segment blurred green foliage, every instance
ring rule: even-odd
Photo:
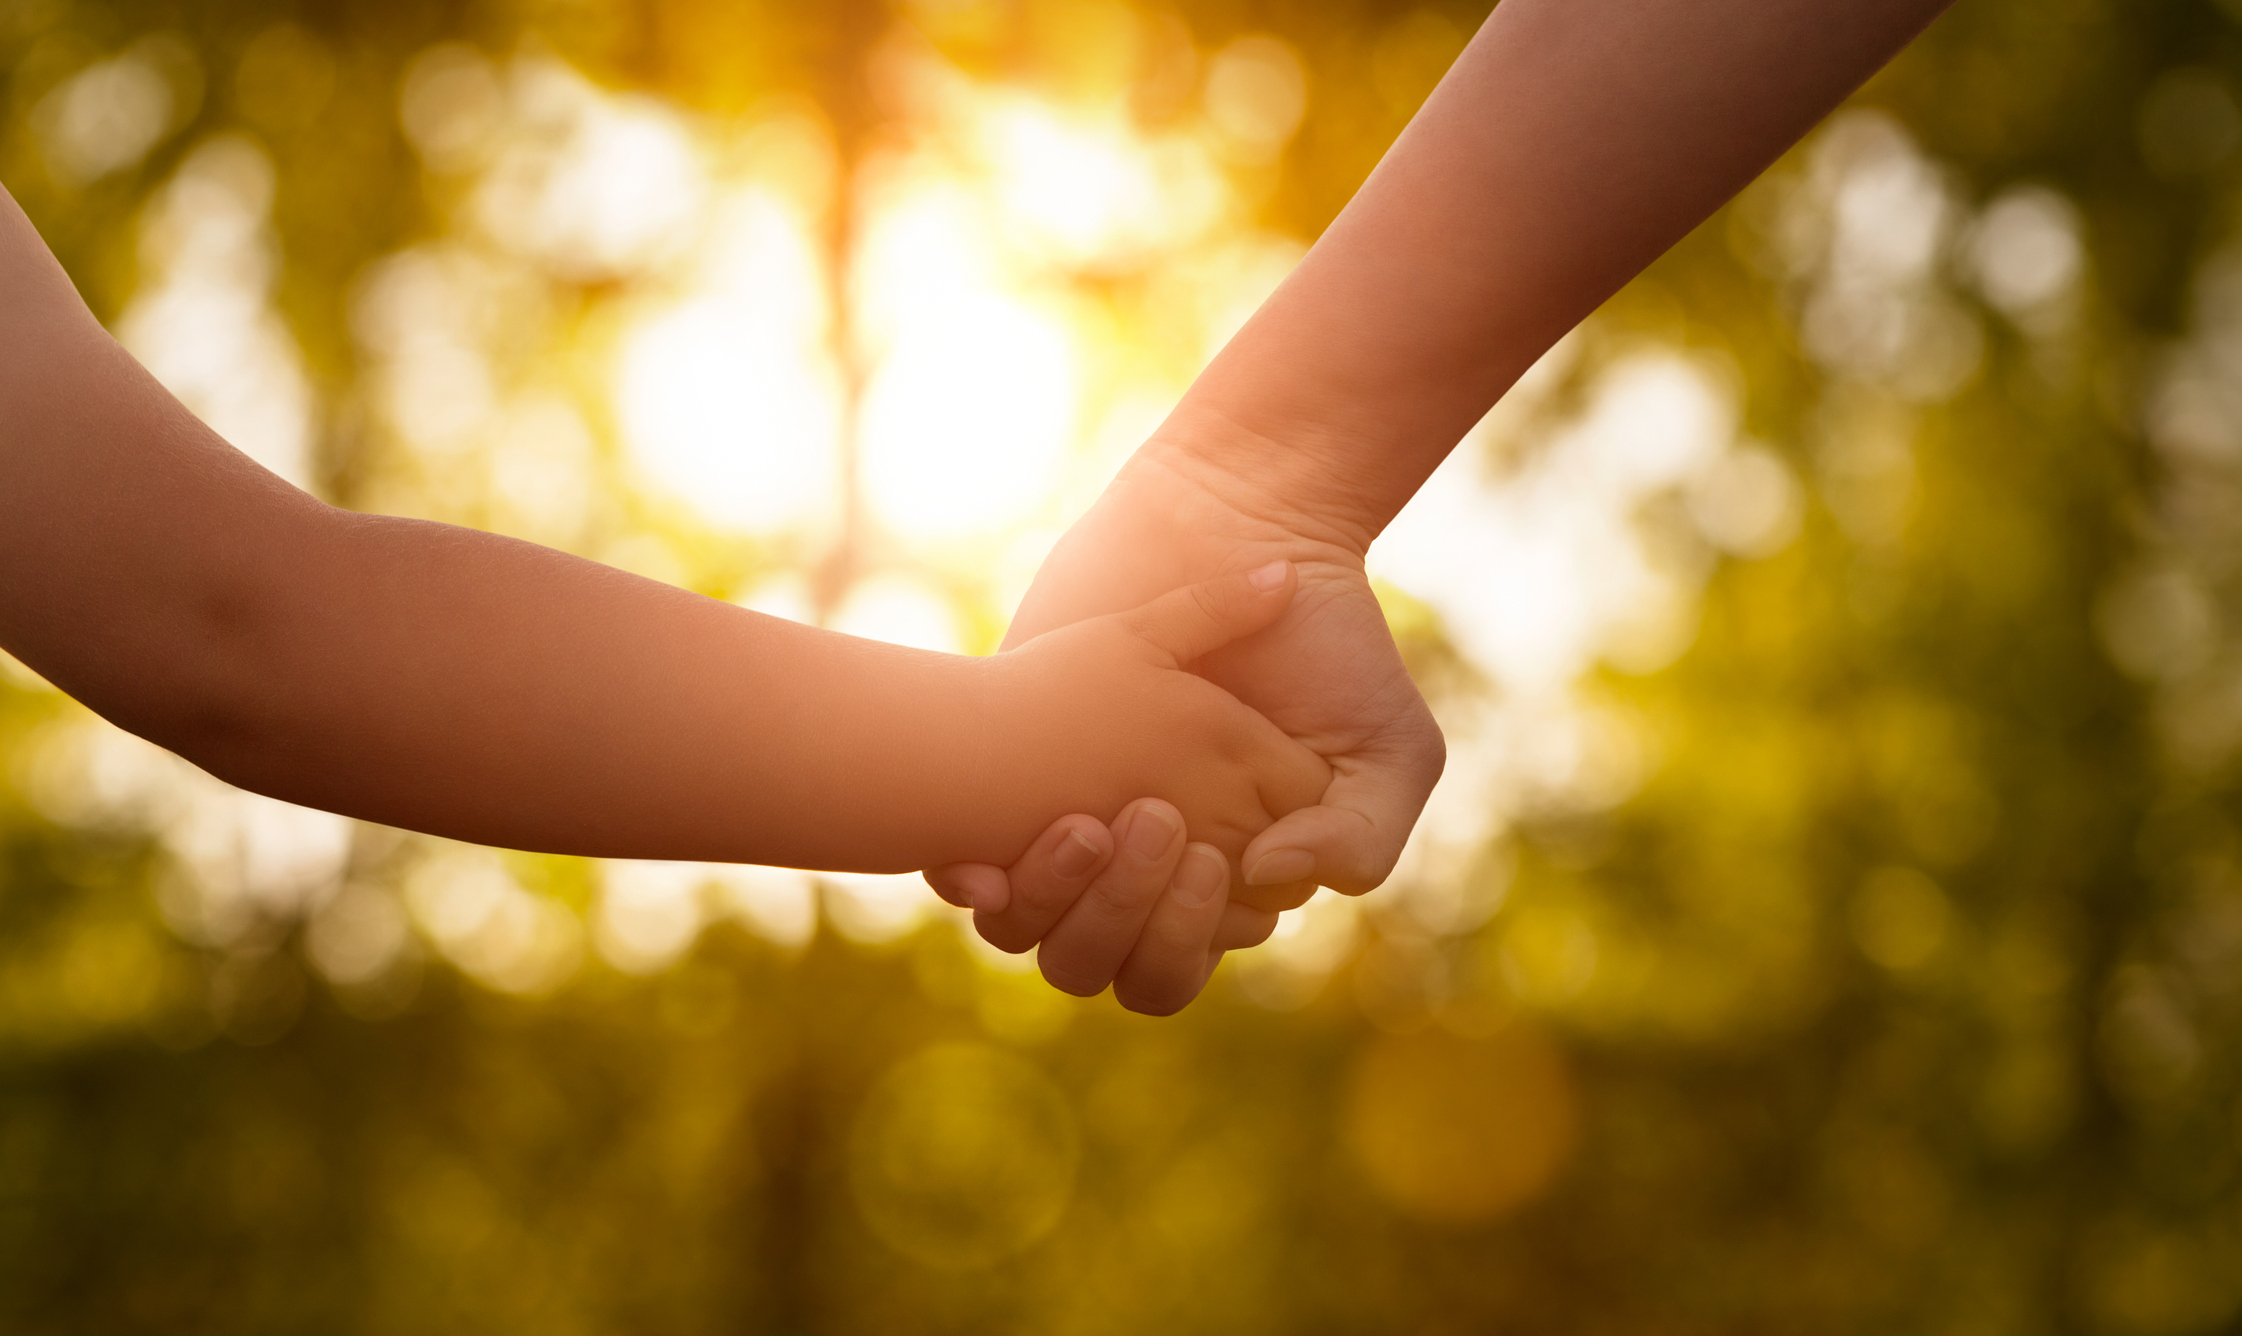
[[[1613,302],[1588,331],[1588,361],[1649,338],[1717,353],[1738,368],[1747,427],[1811,482],[1802,534],[1785,551],[1714,572],[1694,647],[1669,669],[1594,685],[1640,724],[1656,763],[1631,801],[1526,820],[1500,854],[1451,875],[1508,883],[1484,927],[1437,935],[1373,913],[1329,980],[1271,1011],[1224,974],[1187,1015],[1151,1022],[985,965],[944,922],[880,947],[822,932],[795,951],[718,924],[684,962],[646,979],[592,966],[541,1000],[503,996],[432,960],[390,995],[317,982],[285,917],[223,949],[185,944],[159,915],[169,864],[149,830],[59,825],[0,788],[0,1330],[66,1331],[1899,1331],[2182,1333],[2233,1330],[2242,1310],[2242,846],[2235,809],[2238,450],[2225,259],[2242,193],[2242,6],[2195,0],[1964,0],[1847,113]],[[437,41],[547,49],[600,80],[722,117],[782,93],[812,98],[844,147],[881,130],[866,61],[905,18],[975,74],[1170,115],[1193,96],[1111,53],[1273,32],[1305,58],[1309,118],[1260,195],[1269,222],[1308,238],[1342,205],[1484,11],[1351,0],[1237,0],[1143,13],[1049,0],[800,6],[708,0],[0,1],[0,173],[105,318],[135,291],[138,208],[208,133],[247,133],[277,164],[278,299],[324,401],[349,406],[358,372],[345,299],[367,263],[435,230],[440,201],[396,123],[406,64]],[[179,122],[130,166],[73,181],[41,149],[39,109],[64,79],[155,36]],[[1900,277],[1842,273],[1843,219],[1883,163],[1920,168],[1978,228]],[[2041,302],[1966,258],[2016,185],[2066,200],[2086,245],[2082,277]],[[16,762],[67,702],[16,680],[0,686],[0,752]],[[317,478],[347,504],[370,449],[339,410],[318,441]],[[1397,624],[1430,683],[1457,676],[1435,618],[1397,602]],[[1952,382],[1923,388],[1906,360],[1943,330]],[[567,900],[584,878],[549,860],[521,874]],[[1871,347],[1877,301],[1926,327]]]

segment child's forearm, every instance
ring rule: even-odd
[[[248,495],[175,494],[150,507],[188,506],[217,523],[167,542],[168,560],[133,538],[164,523],[130,503],[112,508],[99,536],[64,567],[32,560],[10,563],[10,582],[32,575],[65,624],[11,615],[7,643],[81,701],[233,783],[287,800],[478,843],[557,852],[901,871],[952,857],[1014,854],[1049,815],[988,795],[976,754],[984,675],[975,661],[857,640],[768,618],[522,542],[448,526],[270,502]],[[992,811],[1020,810],[1022,831],[992,834]]]
[[[979,662],[854,639],[769,618],[527,544],[446,526],[334,512],[282,546],[301,567],[242,596],[257,609],[232,632],[233,677],[247,687],[212,727],[189,724],[173,746],[232,782],[299,802],[482,843],[581,854],[722,860],[881,871],[909,871],[968,844],[1016,853],[1049,816],[1018,796],[993,793],[981,757],[987,672]]]
[[[103,714],[247,788],[373,820],[497,845],[588,854],[734,860],[899,871],[964,857],[1002,862],[1066,807],[996,792],[976,751],[985,664],[847,638],[774,620],[521,542],[446,526],[335,511],[265,473],[198,423],[101,331],[13,203],[0,193],[0,643]]]
[[[1936,16],[1947,0],[1504,0],[1357,195],[1293,274],[1205,372],[1162,435],[1364,548],[1498,396],[1559,337],[1754,177]]]

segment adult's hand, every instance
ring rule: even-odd
[[[1052,554],[1015,620],[1010,640],[1140,603],[1168,589],[1283,556],[1299,566],[1300,594],[1277,625],[1208,657],[1200,670],[1331,761],[1336,775],[1320,804],[1283,816],[1244,849],[1243,880],[1271,905],[1318,881],[1357,894],[1386,876],[1442,765],[1442,744],[1387,635],[1361,566],[1369,542],[1504,390],[1568,329],[1749,181],[1946,6],[1942,0],[1511,0],[1497,8],[1361,190],[1294,271],[1201,376],[1175,414]]]
[[[1355,895],[1379,885],[1390,872],[1444,764],[1444,746],[1437,727],[1402,663],[1362,566],[1369,534],[1320,517],[1206,461],[1220,450],[1179,448],[1178,434],[1206,435],[1236,430],[1221,421],[1179,415],[1133,459],[1097,504],[1057,545],[1025,598],[1006,640],[1007,648],[1057,626],[1130,606],[1213,574],[1288,558],[1300,571],[1299,593],[1277,625],[1200,660],[1197,669],[1331,762],[1335,778],[1319,804],[1284,815],[1250,842],[1239,859],[1244,885],[1232,891],[1233,901],[1271,911],[1302,903],[1319,883]]]
[[[1227,949],[1259,944],[1275,926],[1275,913],[1227,902],[1228,861],[1210,845],[1185,843],[1180,813],[1164,802],[1147,798],[1125,808],[1110,828],[1088,816],[1062,817],[1009,870],[968,863],[927,872],[927,880],[947,902],[974,910],[976,928],[990,943],[1015,954],[1038,948],[1038,966],[1048,982],[1068,993],[1092,997],[1110,984],[1127,1009],[1153,1015],[1173,1014],[1197,995]]]

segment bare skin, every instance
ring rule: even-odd
[[[987,660],[932,654],[796,626],[523,542],[450,526],[339,511],[273,477],[199,423],[102,331],[11,198],[0,193],[0,571],[0,644],[97,712],[242,787],[298,803],[485,844],[574,854],[751,862],[841,870],[902,871],[960,858],[1015,860],[1052,818],[1074,809],[1110,818],[1140,794],[1165,799],[1227,863],[1271,819],[1315,797],[1329,779],[1323,761],[1184,665],[1276,618],[1296,591],[1296,573],[1283,563],[1182,589]]]
[[[1352,201],[1053,553],[1020,608],[1007,644],[1135,603],[1164,588],[1283,557],[1301,569],[1302,593],[1272,629],[1213,655],[1199,668],[1332,763],[1334,779],[1320,802],[1286,815],[1251,841],[1225,932],[1251,924],[1244,912],[1297,905],[1319,884],[1359,894],[1387,878],[1444,764],[1443,740],[1400,661],[1363,570],[1367,548],[1479,417],[1560,337],[1751,180],[1940,14],[1947,0],[1504,0]],[[1006,935],[1010,916],[1044,914],[1022,885],[1050,893],[1050,867],[938,869],[929,879]]]
[[[345,515],[290,491],[209,436],[85,316],[11,200],[0,210],[0,643],[120,722],[254,789],[502,845],[874,869],[973,859],[929,878],[980,909],[985,930],[1017,941],[1016,929],[1045,917],[1046,975],[1079,992],[1103,974],[1132,984],[1131,1006],[1173,1010],[1225,946],[1254,940],[1318,883],[1360,892],[1388,873],[1440,770],[1443,744],[1395,652],[1362,571],[1362,554],[1384,525],[1489,404],[1566,329],[1752,177],[1942,9],[1945,0],[1508,0],[1480,33],[1373,179],[1054,554],[1014,623],[1010,644],[1150,602],[1166,590],[1287,560],[1300,593],[1265,634],[1204,656],[1179,657],[1178,625],[1067,642],[1013,675],[847,646],[487,534]],[[1194,660],[1332,766],[1321,802],[1291,810],[1311,770],[1234,716],[1230,779],[1198,793],[1147,771],[1074,799],[1085,712],[1055,709],[1059,678],[1110,656],[1157,674]],[[1174,840],[1119,878],[1107,875],[1140,810],[1120,807],[1132,793],[1175,795],[1184,823],[1230,840],[1278,815],[1242,850],[1251,888],[1217,917]],[[1057,806],[1130,818],[1098,823],[1089,869],[1060,870],[1066,840],[1037,839],[1009,876],[998,867]],[[823,720],[778,705],[791,673],[850,695],[852,709]],[[821,845],[805,819],[877,811],[898,833]],[[968,731],[994,681],[1037,702]],[[1044,816],[990,823],[984,802],[1030,794]],[[1116,748],[1118,775],[1157,766],[1125,738],[1087,729]],[[704,742],[770,738],[772,766]],[[1175,694],[1177,717],[1195,724],[1214,699]],[[1058,898],[1102,885],[1105,912]]]

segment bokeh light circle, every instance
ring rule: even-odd
[[[1578,1114],[1572,1083],[1561,1053],[1546,1039],[1516,1023],[1483,1040],[1467,1040],[1442,1031],[1383,1037],[1360,1054],[1353,1073],[1345,1109],[1345,1133],[1360,1169],[1380,1195],[1408,1214],[1446,1223],[1476,1223],[1509,1214],[1540,1196],[1566,1164],[1577,1140]]]
[[[932,1046],[896,1066],[873,1088],[857,1118],[849,1150],[850,1182],[859,1209],[873,1233],[898,1252],[931,1266],[960,1270],[990,1264],[1032,1245],[1055,1227],[1072,1194],[1080,1142],[1077,1121],[1065,1097],[1037,1067],[1019,1056],[974,1043]]]

